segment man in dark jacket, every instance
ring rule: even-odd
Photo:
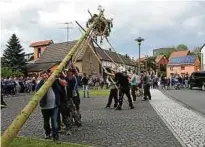
[[[76,110],[78,109],[79,111],[79,108],[76,109],[76,105],[77,105],[79,104],[75,104],[73,100],[76,98],[77,94],[76,90],[76,86],[77,82],[75,76],[73,75],[73,71],[72,69],[68,69],[67,74],[68,75],[64,75],[64,80],[60,80],[61,84],[63,82],[67,82],[66,92],[67,98],[68,103],[67,104],[69,116],[69,124],[66,135],[71,135],[72,122],[73,118],[75,122],[78,127],[78,129],[81,129],[82,125],[80,113]]]
[[[50,87],[44,97],[41,99],[40,104],[41,110],[43,117],[44,121],[45,139],[49,139],[51,137],[50,135],[51,133],[50,122],[49,122],[51,118],[52,131],[52,135],[53,139],[57,144],[59,140],[58,125],[58,117],[60,101],[60,97],[59,94],[60,88],[56,80],[53,84],[52,87]],[[47,72],[40,73],[42,78],[41,80],[36,87],[36,91],[38,91],[46,81],[47,80],[49,76]]]
[[[134,108],[131,97],[130,93],[130,89],[128,76],[125,72],[125,69],[119,69],[120,72],[117,72],[115,75],[115,79],[118,86],[119,84],[119,103],[117,109],[118,110],[122,110],[122,108],[124,93],[127,96],[129,104],[129,106],[131,109],[135,109]]]
[[[87,75],[85,74],[87,73],[84,73],[81,81],[82,81],[83,89],[84,94],[84,98],[87,98],[85,97],[89,98],[88,84],[89,79]]]
[[[146,73],[144,73],[143,80],[144,95],[144,100],[147,100],[147,96],[148,97],[150,101],[151,99],[150,86],[150,80],[151,80],[149,75]]]

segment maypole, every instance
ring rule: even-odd
[[[23,109],[20,113],[13,121],[9,127],[5,130],[1,137],[1,147],[7,147],[17,135],[18,133],[37,106],[39,102],[46,93],[48,91],[49,87],[51,87],[53,83],[56,78],[61,72],[71,58],[83,41],[98,24],[101,19],[103,15],[103,11],[101,10],[99,15],[97,17],[93,18],[92,23],[90,21],[90,24],[88,28],[85,33],[81,36],[77,43],[73,46],[68,54],[67,54],[58,67],[52,74],[49,78],[44,84],[35,94],[28,103]]]

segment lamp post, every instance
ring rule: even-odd
[[[139,37],[136,39],[134,40],[137,41],[139,46],[139,56],[138,69],[138,73],[140,76],[140,46],[142,41],[144,41],[144,39],[140,37]]]

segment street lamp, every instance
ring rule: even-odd
[[[140,37],[139,37],[136,39],[134,40],[137,41],[139,46],[139,56],[138,69],[138,74],[140,74],[140,46],[142,41],[144,41],[144,39]]]

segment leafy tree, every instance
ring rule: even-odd
[[[19,70],[20,71],[24,71],[25,69],[25,63],[26,65],[24,57],[25,52],[23,52],[24,49],[22,47],[19,40],[15,34],[13,34],[9,40],[7,44],[7,48],[4,51],[2,61],[2,67],[9,67],[13,69]]]
[[[186,50],[188,50],[188,47],[187,46],[183,44],[179,44],[176,49],[179,51]]]
[[[197,47],[193,49],[190,53],[190,55],[196,55],[199,59],[200,62],[201,60],[201,58],[200,47]]]
[[[170,52],[160,53],[160,55],[165,55],[167,59],[168,58],[169,58],[171,54],[173,51],[168,51]]]
[[[1,77],[5,77],[16,76],[23,76],[24,74],[23,73],[19,71],[15,71],[8,67],[4,67],[2,68],[1,69]]]
[[[150,56],[150,58],[149,56],[145,62],[147,62],[146,65],[147,63],[147,67],[148,71],[152,70],[156,71],[157,66],[156,68],[156,62],[155,61],[156,57],[152,56]]]

